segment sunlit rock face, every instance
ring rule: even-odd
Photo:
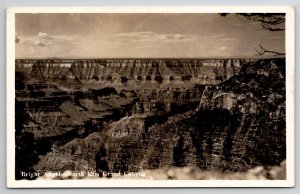
[[[279,165],[285,158],[285,106],[285,58],[276,58],[272,59],[113,59],[91,60],[16,60],[16,119],[16,130],[21,137],[24,132],[33,133],[37,145],[42,145],[37,151],[40,158],[31,164],[36,171],[71,170],[95,170],[95,156],[101,143],[105,143],[108,153],[107,159],[111,172],[139,171],[143,169],[154,169],[172,166],[197,166],[202,169],[230,172],[236,171],[241,172],[259,165]]]
[[[153,87],[157,88],[157,86],[161,88],[168,87],[186,87],[191,85],[191,83],[206,84],[217,84],[229,78],[239,72],[242,63],[248,60],[238,59],[165,59],[129,59],[77,60],[54,60],[16,60],[16,71],[23,72],[35,79],[47,81],[68,81],[75,80],[82,83],[89,82],[94,82],[110,84],[116,84],[127,83],[125,87],[144,86]]]

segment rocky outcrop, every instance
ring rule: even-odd
[[[211,169],[220,171],[243,171],[257,165],[278,165],[285,157],[285,59],[274,59],[272,60],[260,60],[252,61],[244,64],[239,74],[224,82],[215,86],[206,86],[202,96],[199,107],[194,111],[189,112],[169,118],[167,122],[150,128],[149,137],[150,146],[147,150],[149,154],[146,158],[152,159],[156,157],[155,166],[161,167],[174,164],[174,159],[179,160],[185,165],[197,165],[203,169]],[[178,155],[172,159],[172,154]],[[144,168],[150,168],[146,164]],[[180,139],[180,145],[177,144]]]
[[[210,170],[210,171],[200,169],[196,167],[172,167],[159,169],[149,170],[143,170],[135,173],[129,172],[122,176],[117,173],[110,173],[111,175],[110,179],[125,179],[159,180],[217,180],[286,180],[286,161],[282,161],[280,166],[257,166],[251,169],[247,172],[225,173]],[[67,170],[60,173],[56,171],[50,172],[46,175],[37,178],[41,180],[53,179],[57,180],[74,179],[103,179],[96,172],[92,171],[73,171]]]

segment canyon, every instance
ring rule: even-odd
[[[227,173],[244,172],[256,166],[278,165],[286,159],[286,122],[285,57],[267,58],[198,59],[15,59],[15,120],[16,142],[16,178],[21,180],[20,171],[27,171],[43,173],[50,171],[95,171],[96,167],[95,157],[102,144],[108,153],[106,159],[111,172],[138,172],[143,170],[160,169],[168,167],[197,167],[201,169]]]

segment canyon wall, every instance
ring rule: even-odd
[[[125,83],[129,81],[138,85],[145,83],[152,84],[157,83],[161,86],[173,83],[174,87],[179,87],[186,81],[201,84],[217,84],[229,78],[239,72],[242,63],[250,60],[248,59],[166,59],[110,59],[70,60],[65,59],[33,60],[20,59],[16,61],[16,71],[25,72],[29,76],[35,79],[39,79],[44,81],[73,80],[84,83],[91,81],[98,82],[102,81],[106,83],[111,83],[116,82]]]

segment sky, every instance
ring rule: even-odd
[[[285,31],[270,31],[263,29],[260,22],[249,20],[241,16],[234,14],[229,14],[225,18],[215,13],[208,14],[200,13],[187,13],[183,14],[169,13],[167,14],[157,13],[49,13],[35,14],[27,13],[18,13],[16,16],[16,23],[15,27],[16,35],[16,58],[133,58],[168,58],[193,57],[197,58],[255,56],[260,44],[266,49],[281,52],[285,52]]]

